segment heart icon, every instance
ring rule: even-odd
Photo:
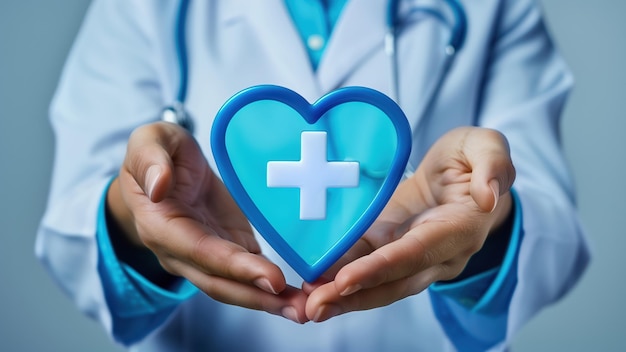
[[[225,184],[235,200],[253,225],[266,240],[305,281],[313,282],[343,255],[365,232],[384,208],[402,177],[411,149],[411,131],[405,115],[395,102],[380,92],[365,87],[349,87],[335,90],[311,104],[294,91],[279,86],[263,85],[244,89],[229,99],[216,115],[211,134],[211,144],[216,163]]]

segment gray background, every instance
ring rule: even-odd
[[[0,351],[118,351],[107,339],[99,326],[79,313],[34,259],[33,246],[37,224],[44,209],[53,155],[53,138],[47,119],[47,108],[64,60],[88,4],[87,0],[0,0]],[[626,122],[623,112],[626,108],[626,40],[626,2],[621,0],[543,0],[551,29],[577,78],[577,84],[565,114],[563,133],[566,151],[577,181],[581,217],[588,231],[594,251],[593,264],[578,287],[561,302],[545,310],[520,333],[514,342],[514,351],[611,351],[624,350],[626,285],[623,275],[626,219],[626,192],[622,182],[625,174]]]

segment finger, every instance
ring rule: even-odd
[[[334,280],[335,276],[339,270],[349,263],[371,252],[369,244],[364,244],[362,237],[355,245],[326,271],[323,275],[313,282],[309,282],[303,281],[301,288],[306,294],[309,294],[318,288]]]
[[[501,195],[506,194],[514,182],[515,176],[515,170],[511,159],[507,140],[501,133],[494,130],[482,129],[475,129],[466,136],[465,145],[469,145],[474,146],[469,148],[463,148],[464,155],[470,165],[472,170],[472,174],[470,186],[470,193],[472,198],[483,211],[489,212],[493,212],[498,204]]]
[[[264,311],[284,317],[300,324],[304,323],[308,320],[305,313],[305,307],[307,296],[301,291],[293,287],[289,286],[278,295],[269,293],[262,290],[257,287],[234,281],[225,278],[208,275],[192,267],[184,266],[180,270],[188,280],[212,298],[223,303],[229,304],[251,309]]]
[[[371,253],[378,247],[375,247],[370,238],[370,236],[364,235],[358,239],[352,247],[333,264],[321,277],[327,281],[333,280],[337,272],[346,265],[363,256]]]
[[[186,138],[191,138],[183,129],[171,124],[156,123],[137,128],[130,136],[127,151],[127,155],[123,167],[135,180],[137,184],[150,200],[157,202],[163,199],[173,185],[173,165],[172,156]]]
[[[285,289],[286,283],[284,276],[279,268],[262,256],[250,252],[240,245],[218,236],[213,229],[190,218],[180,217],[168,221],[160,231],[146,240],[145,244],[154,251],[164,256],[175,258],[209,275],[220,277],[242,283],[256,286],[272,294],[277,294]],[[173,274],[183,275],[181,273],[173,272]]]
[[[303,285],[303,290],[308,293],[323,284],[335,280],[337,273],[343,268],[356,260],[372,253],[381,247],[395,240],[398,236],[398,229],[402,228],[405,230],[403,234],[409,230],[402,225],[381,220],[382,215],[376,221],[356,243],[328,270],[324,273],[322,277],[315,282],[310,284],[305,282]]]
[[[367,231],[363,236],[359,238],[355,244],[341,257],[316,281],[311,283],[303,282],[302,287],[303,291],[308,294],[322,285],[334,280],[337,274],[342,268],[356,260],[373,252],[384,245],[391,242],[397,238],[398,230],[403,230],[402,235],[408,231],[408,220],[400,224],[387,221],[390,219],[401,221],[402,217],[396,216],[393,209],[388,209],[388,216],[381,215]],[[399,211],[404,213],[405,209],[400,206]],[[391,207],[388,203],[387,208]]]
[[[434,281],[441,269],[439,266],[434,266],[413,276],[401,279],[368,289],[364,289],[358,292],[348,296],[342,296],[333,283],[326,284],[320,287],[309,295],[306,305],[306,314],[309,319],[315,322],[321,322],[338,315],[353,311],[365,310],[385,306],[407,297],[418,293],[424,290]]]
[[[332,281],[332,279],[324,278],[326,277],[322,277],[310,283],[309,282],[303,281],[301,289],[305,294],[309,295],[314,291],[320,287]]]
[[[303,282],[302,289],[308,294],[322,285],[334,280],[338,272],[347,265],[352,262],[373,252],[379,248],[393,241],[408,231],[410,222],[415,218],[412,217],[402,223],[395,223],[390,221],[401,221],[406,214],[406,209],[402,207],[398,207],[398,211],[405,215],[399,216],[395,211],[395,206],[387,204],[387,215],[381,214],[363,236],[359,238],[355,244],[341,257],[317,280],[311,283]]]
[[[477,250],[473,244],[469,242],[469,236],[463,236],[462,230],[455,227],[454,222],[442,221],[433,221],[424,223],[414,228],[401,238],[380,248],[371,254],[358,259],[342,268],[335,277],[334,283],[339,293],[346,296],[363,289],[367,289],[412,276],[431,267],[444,262],[454,257],[459,253],[465,251],[472,253]],[[455,205],[441,206],[447,208],[447,212],[454,211]]]
[[[377,219],[377,223],[396,224],[402,224],[408,219],[424,211],[429,207],[421,188],[419,186],[414,177],[413,177],[401,182],[398,186],[387,204]]]
[[[250,223],[234,200],[221,180],[216,177],[212,176],[210,188],[211,196],[206,199],[208,208],[211,209],[211,217],[215,222],[216,226],[229,234],[232,241],[243,246],[249,251],[256,253],[261,253],[260,247],[254,236]]]

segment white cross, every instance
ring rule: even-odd
[[[327,198],[327,188],[344,188],[357,187],[359,183],[359,162],[331,161],[327,161],[327,133],[322,131],[304,131],[301,135],[301,161],[269,161],[267,165],[267,187],[300,188],[300,220],[322,220],[326,218]]]

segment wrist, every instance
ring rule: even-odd
[[[509,247],[513,231],[515,214],[516,210],[511,192],[507,192],[499,201],[497,206],[492,215],[496,217],[487,237],[480,250],[474,254],[468,261],[463,271],[456,278],[442,282],[449,283],[458,282],[499,267],[502,263]]]
[[[154,253],[144,245],[139,236],[137,231],[132,213],[126,204],[123,199],[119,182],[119,178],[115,178],[111,183],[107,191],[105,213],[109,238],[115,254],[119,261],[128,265],[149,281],[162,288],[167,288],[178,281],[179,277],[170,274],[163,269]]]

